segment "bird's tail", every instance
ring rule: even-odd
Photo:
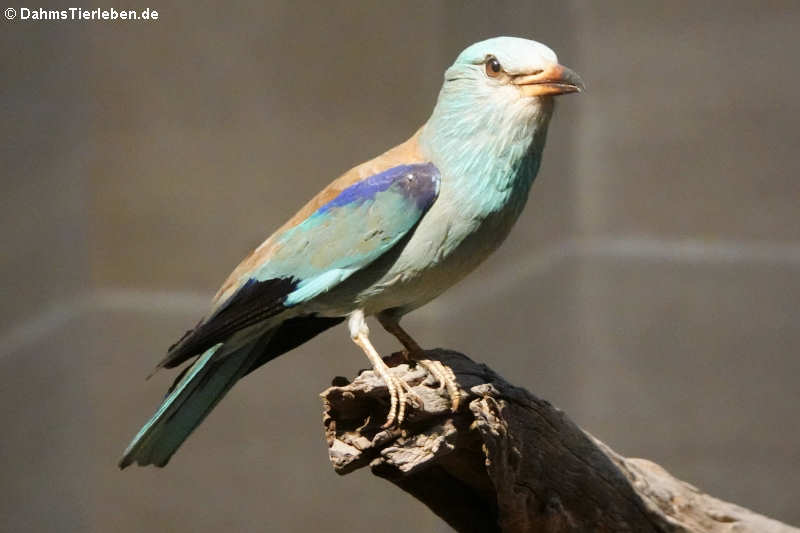
[[[257,339],[235,345],[232,339],[209,348],[190,366],[180,375],[156,412],[131,441],[119,463],[119,468],[124,468],[135,462],[142,466],[150,464],[163,467],[178,448],[236,382],[247,373],[270,339],[272,332],[267,332]]]

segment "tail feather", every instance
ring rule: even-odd
[[[142,466],[150,464],[163,467],[179,447],[237,381],[247,373],[272,335],[270,331],[259,338],[231,348],[233,339],[215,345],[204,352],[175,383],[157,411],[132,440],[119,463],[119,468],[124,468],[135,462]]]

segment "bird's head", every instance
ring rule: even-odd
[[[446,71],[444,88],[453,93],[476,92],[486,99],[511,102],[522,100],[529,104],[536,104],[543,98],[566,93],[580,92],[584,87],[583,81],[575,72],[559,64],[556,55],[549,47],[536,41],[512,37],[497,37],[472,44],[460,54],[453,65]]]
[[[523,126],[532,121],[547,121],[552,110],[554,96],[582,91],[584,87],[583,81],[574,71],[558,63],[557,55],[548,47],[536,41],[513,37],[497,37],[473,44],[466,48],[446,72],[436,111],[449,116],[447,120],[460,119],[463,128],[471,123],[485,130],[488,125],[504,129],[515,125]]]
[[[445,73],[443,85],[435,109],[423,133],[423,143],[444,159],[454,154],[470,152],[496,156],[496,159],[519,159],[531,151],[541,154],[555,96],[583,91],[584,85],[578,74],[559,64],[555,53],[548,47],[536,41],[512,37],[496,37],[470,45],[458,57]]]

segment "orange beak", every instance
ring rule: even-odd
[[[566,94],[576,92],[580,92],[585,89],[585,85],[579,75],[572,70],[562,65],[555,63],[532,73],[514,76],[510,82],[518,86],[525,96],[540,96]]]

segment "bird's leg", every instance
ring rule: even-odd
[[[348,323],[352,340],[363,350],[378,375],[383,379],[387,386],[390,398],[390,408],[386,423],[381,427],[386,428],[390,427],[396,422],[398,426],[402,423],[405,417],[405,410],[408,393],[414,394],[406,382],[391,374],[390,370],[368,338],[369,330],[362,310],[358,310],[350,314]]]
[[[393,312],[383,312],[376,315],[379,321],[386,331],[395,336],[405,348],[404,354],[408,360],[412,360],[421,366],[438,381],[440,390],[445,387],[451,399],[452,413],[457,411],[460,399],[460,395],[452,369],[438,361],[427,359],[424,351],[414,339],[400,326],[398,317]]]

